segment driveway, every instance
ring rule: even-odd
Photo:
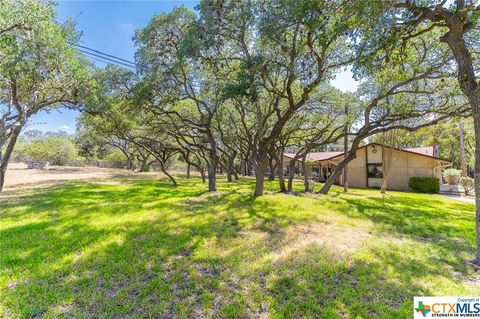
[[[458,195],[450,194],[441,194],[442,196],[453,199],[460,201],[466,202],[470,203],[475,204],[475,199],[472,197],[466,197]]]

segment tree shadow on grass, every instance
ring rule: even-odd
[[[266,267],[265,271],[271,279],[267,281],[267,287],[271,301],[271,306],[279,318],[300,318],[307,317],[330,318],[411,318],[413,301],[413,295],[430,295],[429,291],[413,282],[405,282],[392,280],[383,270],[382,264],[357,260],[341,260],[318,245],[311,245],[303,251],[293,253],[275,267]]]
[[[268,314],[282,318],[319,317],[410,318],[413,295],[428,295],[432,292],[415,281],[424,274],[442,275],[429,266],[429,260],[408,259],[401,251],[374,247],[370,250],[376,258],[368,261],[351,257],[344,260],[318,242],[287,253],[280,253],[280,259],[272,259],[271,254],[280,252],[298,238],[286,238],[286,230],[292,225],[308,223],[307,218],[288,212],[274,199],[256,199],[243,186],[250,186],[251,181],[233,187],[220,182],[218,194],[208,194],[194,182],[174,188],[166,183],[149,180],[129,182],[116,186],[77,183],[47,190],[22,199],[17,207],[11,202],[0,205],[6,211],[0,219],[12,223],[0,231],[1,277],[12,278],[16,282],[1,280],[0,293],[6,297],[1,303],[8,309],[10,317],[54,317],[105,318],[120,317],[181,318],[224,317],[233,318],[260,317]],[[407,225],[403,219],[376,211],[385,204],[374,201],[350,202],[346,200],[344,205],[350,208],[349,217],[370,219],[386,231],[407,235],[417,239],[415,225]],[[406,279],[402,282],[384,270],[389,266]],[[404,211],[405,207],[391,207],[395,216]],[[431,212],[426,211],[423,218],[428,220]]]
[[[5,218],[22,218],[24,214],[29,214],[33,212],[39,217],[44,213],[53,213],[71,208],[75,210],[81,210],[86,213],[90,212],[94,212],[94,208],[102,206],[109,207],[112,213],[128,212],[132,210],[141,208],[145,205],[161,202],[171,198],[178,200],[189,197],[196,197],[206,193],[205,189],[182,187],[176,188],[166,181],[146,180],[125,180],[123,186],[113,185],[107,185],[100,183],[88,183],[77,181],[57,186],[39,189],[27,190],[21,197],[4,202],[0,202],[0,219]],[[8,215],[1,212],[9,211]]]
[[[139,303],[151,315],[157,312],[170,316],[176,313],[184,313],[182,303],[190,305],[191,297],[185,298],[195,284],[191,272],[197,272],[201,278],[220,272],[237,261],[216,263],[229,257],[195,256],[197,249],[204,241],[212,239],[226,244],[250,222],[241,223],[235,209],[228,207],[233,192],[225,192],[212,196],[203,197],[205,190],[175,188],[152,181],[136,181],[131,185],[119,187],[106,185],[75,183],[43,190],[22,198],[15,202],[2,203],[1,207],[4,212],[0,219],[7,223],[0,231],[2,277],[8,279],[2,289],[7,297],[4,301],[12,316],[27,317],[41,316],[54,317],[64,314],[74,316],[99,317],[120,316],[124,314],[143,313],[138,309]],[[250,195],[239,195],[246,206],[256,204]],[[186,198],[201,198],[198,205],[186,204]],[[99,224],[97,220],[110,217],[111,224]],[[219,284],[213,276],[207,285],[214,287]],[[193,259],[203,260],[204,266],[197,266]],[[167,308],[152,307],[153,301]],[[147,212],[141,212],[146,204],[151,204]],[[117,221],[124,216],[130,217],[122,222]],[[253,213],[248,218],[260,218]],[[232,250],[242,251],[241,245]]]
[[[461,237],[465,238],[473,243],[474,237],[474,225],[472,221],[474,214],[471,206],[449,204],[439,201],[423,201],[423,204],[413,203],[410,206],[410,201],[406,199],[394,198],[386,200],[379,198],[369,198],[360,200],[345,198],[344,200],[350,209],[345,209],[344,214],[353,218],[367,218],[376,224],[383,230],[387,232],[395,232],[399,234],[425,240],[432,239],[447,239]]]
[[[468,270],[467,261],[473,257],[475,250],[474,208],[470,205],[451,203],[434,199],[424,199],[415,201],[410,198],[391,197],[393,198],[365,198],[360,200],[348,198],[342,199],[347,206],[342,212],[348,217],[353,218],[367,219],[373,222],[379,232],[392,235],[401,238],[408,238],[418,242],[430,245],[433,249],[426,256],[436,255],[436,263],[453,266],[456,271],[460,271],[465,274]]]
[[[197,236],[194,228],[173,233],[160,219],[153,223],[143,223],[123,234],[119,242],[110,242],[98,250],[82,256],[77,260],[55,265],[51,271],[32,274],[30,282],[21,283],[8,293],[9,300],[17,302],[12,307],[14,312],[26,317],[40,316],[53,317],[57,316],[99,318],[120,317],[146,317],[179,318],[220,317],[243,318],[262,316],[268,313],[285,318],[343,316],[373,318],[386,318],[389,313],[392,318],[407,317],[411,315],[411,296],[429,293],[411,281],[403,283],[394,282],[382,274],[380,265],[359,261],[350,263],[338,258],[317,244],[285,256],[279,261],[273,262],[267,259],[252,270],[248,267],[256,261],[247,257],[261,257],[281,247],[285,242],[272,241],[248,243],[251,238],[245,238],[245,243],[235,242],[234,249],[222,253],[220,243],[212,255],[204,248],[205,240],[218,237],[222,242],[220,234],[214,228],[210,235]],[[69,246],[76,239],[63,236],[54,239],[51,233],[49,240],[66,241]],[[98,234],[88,233],[79,233],[92,239]]]

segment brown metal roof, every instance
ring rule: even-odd
[[[412,148],[408,148],[402,149],[408,151],[420,154],[425,155],[435,156],[435,148],[434,146],[430,146],[428,147],[422,147]]]
[[[343,152],[336,151],[334,152],[316,152],[308,153],[307,155],[307,159],[316,161],[320,161],[328,159],[343,154]],[[284,155],[287,157],[292,158],[297,154],[293,153],[285,153]]]
[[[439,160],[449,162],[453,162],[453,161],[435,156],[434,155],[434,145],[429,147],[413,148],[407,148],[403,149],[395,148],[394,149],[406,152]],[[316,152],[307,154],[307,158],[317,161],[330,160],[340,156],[344,154],[344,152]],[[377,143],[373,142],[357,148],[360,149],[370,145],[377,145],[382,146],[382,144]],[[297,154],[287,153],[286,152],[285,156],[291,158],[292,158]]]

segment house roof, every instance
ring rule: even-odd
[[[403,149],[395,148],[394,149],[426,157],[432,158],[443,161],[449,162],[453,162],[453,161],[435,156],[434,155],[434,145],[429,147],[411,148],[407,148]],[[343,155],[345,152],[316,152],[307,154],[307,158],[313,160],[317,161],[330,160]],[[357,149],[361,149],[370,145],[375,145],[382,146],[382,144],[377,143],[373,142],[362,146]],[[287,157],[292,158],[297,154],[287,153],[289,154],[283,154]]]
[[[339,155],[343,154],[343,152],[335,151],[333,152],[316,152],[308,153],[307,155],[307,159],[317,161],[325,160],[331,158],[335,157]],[[284,156],[291,158],[295,157],[296,154],[294,153],[285,153]]]
[[[435,148],[434,146],[430,146],[428,147],[422,147],[412,148],[408,148],[402,149],[408,151],[420,154],[425,155],[435,156]]]

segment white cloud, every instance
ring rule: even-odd
[[[60,129],[67,130],[71,128],[71,127],[66,125],[62,125],[58,127]]]

